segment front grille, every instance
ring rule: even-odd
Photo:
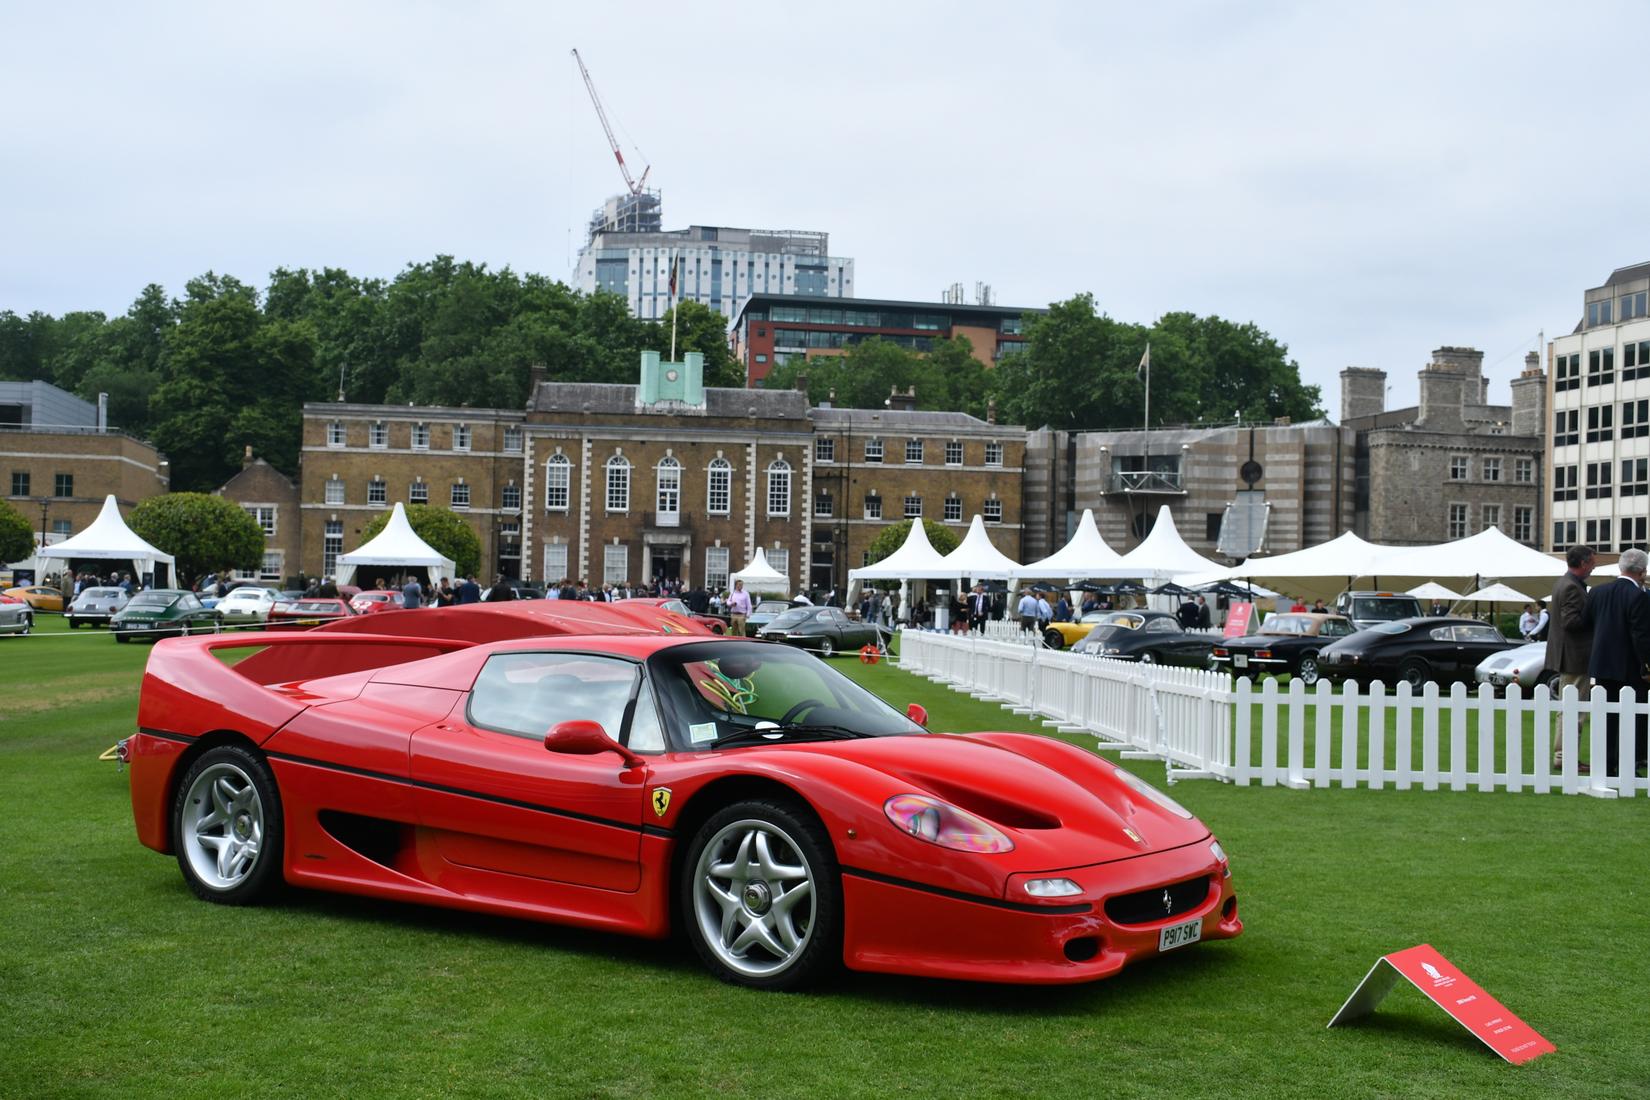
[[[1209,887],[1209,876],[1202,876],[1177,883],[1110,898],[1105,902],[1104,911],[1109,920],[1118,925],[1138,925],[1159,922],[1190,913],[1206,900]],[[1165,892],[1168,896],[1168,906],[1165,905]]]

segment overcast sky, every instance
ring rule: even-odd
[[[1414,401],[1416,372],[1443,343],[1482,348],[1498,401],[1538,340],[1573,328],[1584,291],[1617,267],[1650,259],[1644,92],[1650,4],[1534,4],[997,3],[665,4],[44,4],[0,0],[0,310],[124,310],[148,281],[179,293],[186,278],[210,269],[262,284],[275,266],[334,266],[382,278],[438,253],[567,279],[588,213],[622,185],[568,51],[580,48],[632,159],[644,153],[671,228],[693,223],[828,231],[833,253],[854,258],[860,296],[935,300],[951,281],[991,283],[1000,304],[1036,306],[1088,289],[1112,316],[1140,322],[1177,309],[1254,321],[1286,344],[1336,414],[1339,370],[1349,363],[1388,370],[1394,406]]]

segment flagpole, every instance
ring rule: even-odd
[[[677,271],[678,255],[673,251],[671,260],[670,279],[672,322],[672,337],[670,362],[676,362],[677,323],[679,311],[677,307]]]

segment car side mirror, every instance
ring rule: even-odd
[[[908,705],[905,716],[912,722],[922,727],[926,728],[928,724],[928,714],[925,708],[920,704],[913,702]]]
[[[544,747],[551,752],[573,755],[595,755],[607,752],[615,752],[620,756],[627,768],[640,766],[645,762],[643,758],[609,737],[601,725],[593,720],[571,720],[558,723],[544,737]]]

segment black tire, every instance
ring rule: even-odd
[[[1298,663],[1296,675],[1308,687],[1315,685],[1321,677],[1318,661],[1318,654],[1314,652],[1309,652],[1302,655]]]
[[[810,812],[791,802],[775,799],[755,799],[731,804],[711,816],[696,833],[682,863],[678,894],[685,933],[705,966],[723,982],[776,992],[797,989],[816,982],[840,966],[842,951],[842,900],[840,870],[828,836]],[[791,891],[755,877],[730,879],[725,888],[700,867],[716,863],[717,851],[706,851],[714,843],[725,860],[730,851],[737,852],[744,833],[763,833],[774,864],[803,868],[811,888],[801,900],[781,914],[778,905]],[[730,947],[737,947],[739,930],[770,919],[787,924],[792,935],[798,935],[796,915],[805,909],[800,933],[789,957],[778,957],[754,942],[740,958]],[[716,898],[726,898],[736,893],[734,918],[722,932],[727,906]],[[720,942],[732,937],[733,945]],[[732,927],[741,918],[745,925]]]
[[[825,660],[835,655],[835,649],[833,641],[828,636],[820,639],[818,650],[818,656]]]
[[[115,631],[114,636],[117,643],[122,644],[129,644],[131,639],[127,632],[123,631]]]
[[[75,618],[67,618],[66,620],[68,628],[71,630],[79,629],[80,624]]]
[[[1399,667],[1398,672],[1400,680],[1408,682],[1414,691],[1421,691],[1431,678],[1431,671],[1427,663],[1423,659],[1411,657],[1403,661]]]
[[[1064,648],[1064,637],[1060,632],[1051,628],[1043,632],[1043,639],[1046,647],[1057,650]]]
[[[173,844],[184,879],[194,893],[204,900],[227,905],[246,905],[269,899],[283,884],[284,818],[275,779],[261,756],[244,746],[232,744],[212,748],[194,760],[178,784],[171,815]],[[215,878],[207,864],[212,859],[209,841],[220,840],[241,845],[255,836],[256,850],[244,868],[233,866],[231,875]],[[208,819],[221,808],[229,815],[216,826]],[[232,787],[237,796],[232,802],[223,793]],[[221,824],[223,837],[214,835]],[[228,787],[217,787],[221,778]]]

